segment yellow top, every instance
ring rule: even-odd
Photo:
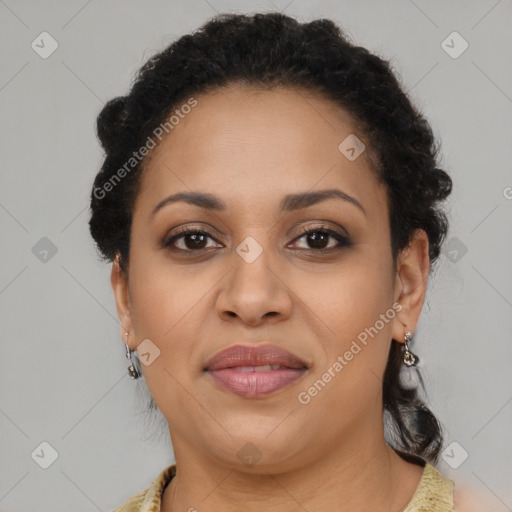
[[[454,512],[453,497],[454,482],[445,478],[430,464],[426,463],[421,480],[411,500],[403,512]],[[111,512],[160,512],[161,497],[166,486],[176,474],[176,465],[174,464],[162,470],[155,480],[144,490],[134,495],[119,507]]]

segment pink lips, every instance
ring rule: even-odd
[[[293,354],[279,347],[272,345],[235,345],[216,354],[207,364],[205,369],[220,387],[242,397],[249,398],[256,398],[270,394],[286,386],[300,378],[307,371],[307,365],[299,358]]]

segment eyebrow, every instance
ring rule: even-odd
[[[286,195],[280,202],[280,211],[289,212],[309,207],[326,200],[335,198],[343,200],[352,204],[362,211],[366,216],[366,211],[360,202],[348,194],[338,189],[327,189],[319,191],[299,193]],[[169,196],[160,201],[152,211],[151,218],[163,207],[176,202],[184,202],[207,210],[222,211],[227,209],[226,203],[218,197],[210,193],[192,192],[181,192]]]

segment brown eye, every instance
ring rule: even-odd
[[[311,250],[315,252],[329,252],[332,250],[336,250],[350,245],[349,239],[344,235],[332,229],[321,226],[303,230],[302,235],[294,240],[304,239],[308,247],[298,248],[301,249]]]
[[[294,244],[298,240],[304,239],[308,247],[298,247],[299,250],[305,250],[320,253],[326,253],[340,249],[352,245],[348,237],[337,231],[324,226],[320,226],[302,230],[302,234],[294,240]],[[217,241],[207,231],[191,228],[183,228],[169,238],[162,242],[162,246],[173,250],[192,253],[204,251],[213,247],[222,247],[222,245],[207,245],[209,239],[215,242]]]
[[[212,241],[213,239],[208,232],[190,228],[186,228],[179,231],[179,233],[174,235],[165,241],[163,242],[163,246],[174,249],[191,252],[197,252],[209,248],[206,244],[209,237]],[[179,247],[177,242],[179,242]]]

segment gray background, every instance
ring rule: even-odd
[[[127,376],[125,355],[109,279],[110,267],[99,262],[87,228],[89,191],[103,156],[95,137],[95,118],[105,101],[126,91],[135,72],[149,56],[218,12],[280,10],[305,20],[328,16],[338,22],[357,42],[391,60],[404,85],[431,122],[442,143],[443,164],[456,182],[449,204],[451,230],[424,308],[414,347],[422,359],[431,404],[445,427],[448,451],[438,467],[446,475],[477,490],[489,503],[487,510],[512,510],[510,483],[512,396],[510,373],[512,318],[511,224],[512,194],[512,144],[511,1],[317,1],[295,0],[251,2],[215,0],[163,1],[0,1],[0,40],[2,45],[0,90],[1,126],[1,174],[0,219],[2,230],[0,296],[2,318],[0,372],[0,511],[108,511],[144,487],[174,458],[167,435],[150,437],[160,426],[143,420],[144,390]],[[43,30],[49,32],[60,46],[45,60],[30,47]],[[456,30],[470,45],[457,59],[448,55],[440,43]],[[51,455],[39,446],[46,440],[59,454],[48,470],[35,463]],[[58,249],[55,254],[43,252],[50,242]],[[461,49],[459,40],[448,44]]]

